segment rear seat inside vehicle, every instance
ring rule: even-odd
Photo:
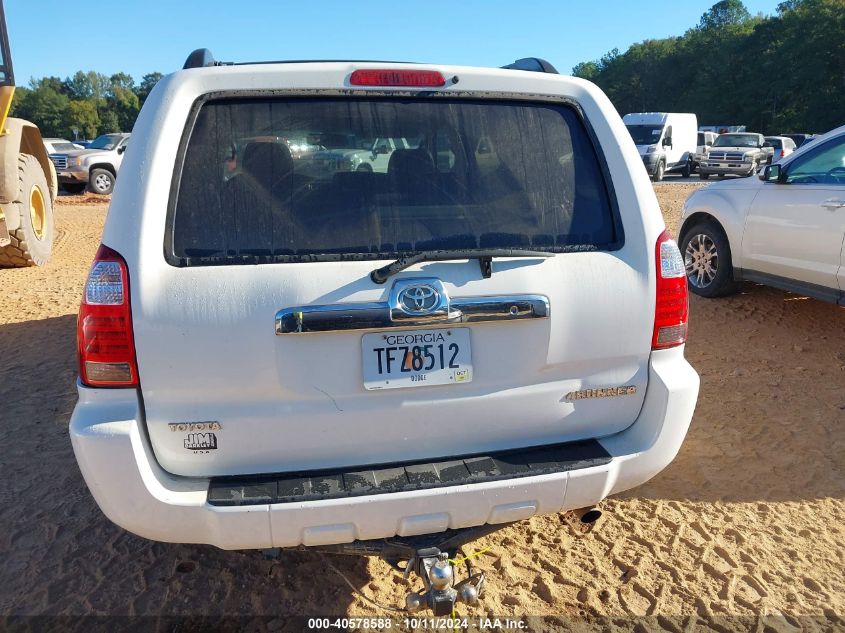
[[[440,172],[427,148],[396,149],[390,157],[387,173],[360,171],[338,171],[325,181],[296,173],[295,161],[283,143],[262,141],[249,143],[244,149],[240,173],[227,183],[222,202],[235,216],[237,230],[260,236],[262,246],[241,254],[300,254],[330,250],[336,252],[408,251],[435,248],[494,248],[506,245],[549,247],[559,242],[552,234],[538,234],[536,219],[527,227],[524,214],[532,206],[519,181],[502,163],[495,173],[471,174],[461,160],[450,171]],[[497,231],[479,235],[472,225],[497,226]],[[482,191],[488,200],[474,200],[471,191]]]
[[[391,156],[386,174],[362,171],[335,173],[327,183],[313,182],[311,189],[295,200],[295,215],[311,234],[303,237],[300,247],[306,250],[327,245],[329,240],[336,242],[338,235],[343,235],[349,251],[394,250],[412,250],[424,247],[425,242],[462,232],[471,233],[467,226],[463,232],[460,225],[466,221],[461,203],[448,193],[443,183],[450,175],[437,174],[433,160],[426,149],[396,149]],[[451,247],[473,247],[476,241],[465,238]],[[401,233],[405,237],[400,242],[394,238]]]
[[[393,152],[389,160],[387,173],[391,193],[395,196],[399,206],[429,204],[433,202],[438,192],[435,176],[436,172],[434,162],[428,151],[422,147],[414,149],[398,149]]]
[[[245,145],[240,162],[240,171],[226,183],[221,196],[221,202],[225,217],[228,211],[231,215],[231,229],[237,234],[248,234],[253,247],[247,251],[239,249],[238,254],[270,255],[283,249],[292,249],[294,237],[291,224],[281,221],[289,211],[291,193],[295,188],[294,164],[289,149],[281,143],[269,142],[252,142]]]

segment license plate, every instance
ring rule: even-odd
[[[449,329],[419,330],[367,334],[362,337],[363,376],[365,389],[370,390],[467,383],[472,380],[470,333],[469,327]]]

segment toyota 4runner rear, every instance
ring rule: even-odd
[[[682,354],[688,326],[684,262],[668,234],[636,148],[609,100],[594,84],[549,72],[394,63],[318,62],[202,66],[179,71],[160,81],[142,108],[110,207],[100,248],[87,281],[79,318],[80,394],[69,429],[84,479],[106,516],[143,537],[170,542],[207,543],[228,549],[327,545],[504,523],[594,505],[606,496],[639,485],[663,469],[677,453],[692,417],[699,379]],[[285,139],[303,133],[312,139],[335,134],[358,139],[401,138],[407,146],[392,150],[384,172],[310,168],[316,152],[293,153]],[[224,176],[233,147],[242,147],[235,176]]]

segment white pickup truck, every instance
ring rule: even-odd
[[[116,188],[79,314],[79,398],[69,425],[81,472],[100,507],[112,521],[141,536],[161,541],[210,544],[229,549],[398,543],[442,532],[439,553],[413,554],[426,587],[425,602],[440,614],[459,596],[471,602],[474,588],[444,581],[457,534],[473,534],[541,514],[581,509],[649,480],[669,464],[681,446],[695,407],[700,380],[684,357],[688,312],[686,279],[681,254],[668,234],[640,156],[613,105],[594,84],[552,72],[548,64],[529,59],[501,69],[371,62],[332,62],[217,65],[201,50],[184,69],[160,80],[145,103]],[[369,138],[415,138],[415,147],[393,149],[385,173],[339,170],[328,178],[309,177],[309,155],[294,160],[285,143],[256,141],[245,146],[237,175],[225,179],[219,167],[237,140],[288,129]]]

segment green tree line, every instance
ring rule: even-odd
[[[699,23],[681,36],[635,43],[624,52],[614,49],[598,60],[577,64],[572,74],[595,82],[605,91],[620,113],[648,111],[695,112],[701,124],[744,124],[751,130],[766,133],[793,132],[822,132],[845,123],[845,0],[787,0],[779,4],[775,16],[752,16],[740,0],[721,0],[703,15]],[[138,85],[128,73],[106,74],[79,71],[69,78],[47,77],[30,81],[30,88],[18,87],[12,106],[12,115],[35,122],[45,137],[92,138],[103,133],[131,130],[142,104],[162,73],[145,74]]]
[[[17,87],[10,115],[34,122],[39,127],[43,137],[61,137],[71,139],[93,139],[99,134],[131,131],[142,104],[163,74],[156,72],[146,74],[137,86],[131,75],[121,72],[109,76],[91,71],[87,72],[80,71],[63,80],[58,77],[48,77],[31,80],[29,87]]]
[[[596,61],[581,63],[573,68],[574,75],[593,81],[604,90],[620,113],[651,111],[696,112],[700,124],[745,124],[749,130],[770,134],[794,132],[824,132],[845,123],[845,0],[788,0],[779,4],[774,16],[752,16],[740,0],[722,0],[708,10],[697,25],[678,37],[645,41],[633,45],[621,54],[616,48]]]

